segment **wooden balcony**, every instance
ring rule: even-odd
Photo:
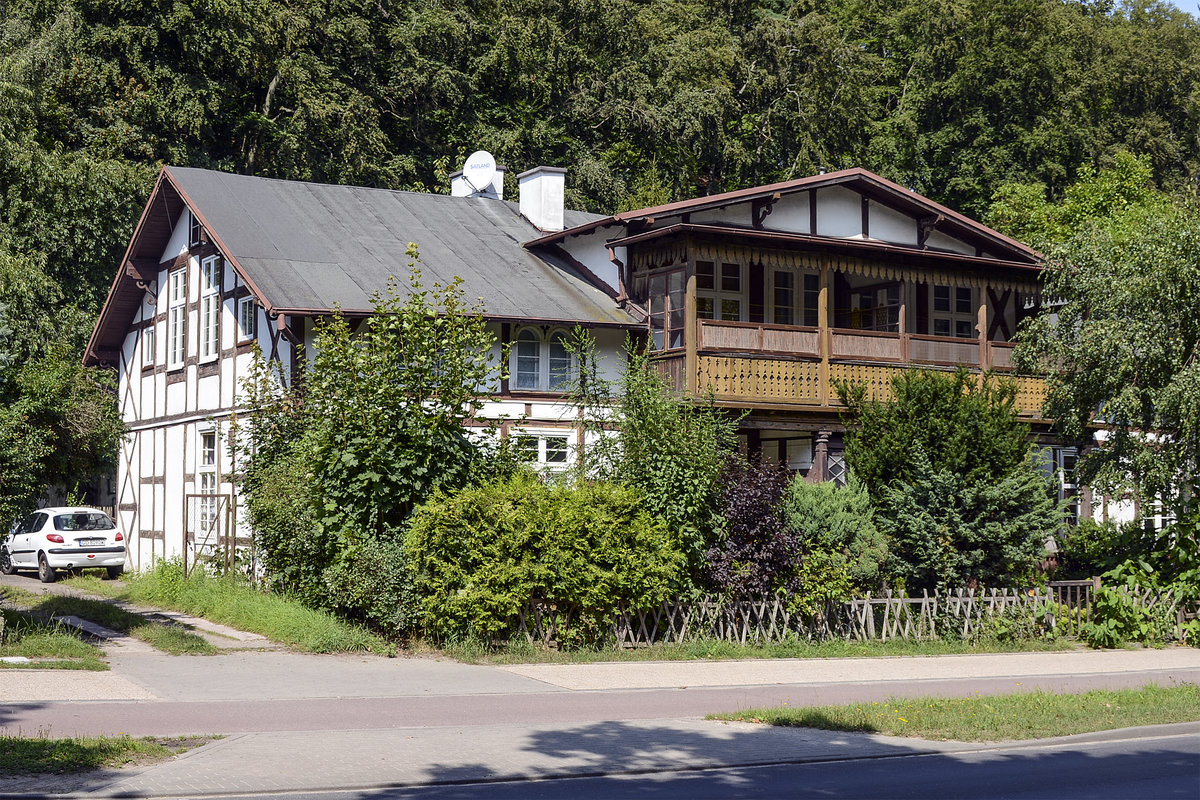
[[[978,371],[982,362],[984,367],[1004,372],[1012,368],[1012,345],[1008,343],[896,333],[698,320],[695,347],[659,358],[657,366],[681,392],[690,390],[695,397],[711,397],[721,404],[753,408],[835,410],[842,407],[832,384],[839,381],[864,384],[871,399],[890,400],[892,376],[907,368],[951,368],[961,364]],[[1048,387],[1042,378],[1012,375],[1017,389],[1016,405],[1023,417],[1040,418]]]

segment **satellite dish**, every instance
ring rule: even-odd
[[[482,192],[490,188],[496,172],[496,164],[492,154],[481,150],[473,153],[468,157],[463,169],[463,177],[476,192]]]

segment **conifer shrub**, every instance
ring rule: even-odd
[[[421,620],[425,633],[438,640],[469,638],[493,641],[514,633],[520,610],[536,600],[570,613],[578,627],[571,633],[579,643],[592,642],[604,636],[605,624],[622,603],[644,608],[675,597],[687,586],[687,561],[676,535],[664,521],[646,512],[640,492],[608,482],[547,484],[525,473],[450,494],[439,491],[412,515],[405,541],[416,594],[421,598]]]
[[[866,488],[852,476],[846,486],[838,486],[831,482],[809,483],[799,476],[792,480],[783,501],[783,515],[796,536],[803,563],[799,581],[807,601],[835,600],[876,589],[880,583],[887,550],[886,538],[876,525],[875,516]]]

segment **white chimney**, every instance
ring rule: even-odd
[[[564,211],[565,176],[566,170],[562,168],[543,166],[539,166],[518,175],[520,193],[519,204],[520,213],[536,227],[544,231],[560,231],[564,229],[563,215]]]
[[[465,177],[462,170],[456,171],[450,175],[451,187],[451,196],[458,197],[484,197],[492,199],[503,199],[505,167],[497,165],[491,183],[481,191],[475,189]]]

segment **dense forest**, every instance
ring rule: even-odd
[[[851,166],[863,166],[972,215],[982,216],[1003,184],[1043,184],[1051,199],[1125,150],[1147,158],[1160,189],[1195,193],[1200,174],[1200,20],[1164,2],[1075,0],[401,0],[0,0],[0,399],[0,484],[18,472],[4,453],[23,442],[35,413],[10,409],[35,394],[46,409],[62,408],[80,384],[63,364],[81,349],[160,164],[169,163],[296,179],[439,191],[469,151],[484,147],[515,172],[539,163],[569,167],[569,204],[609,212]],[[48,369],[19,371],[39,358],[58,359],[60,382],[34,390]],[[48,439],[46,448],[61,448],[63,432],[84,431],[102,411],[89,406],[85,415]],[[70,445],[59,460],[65,463],[107,440]]]

